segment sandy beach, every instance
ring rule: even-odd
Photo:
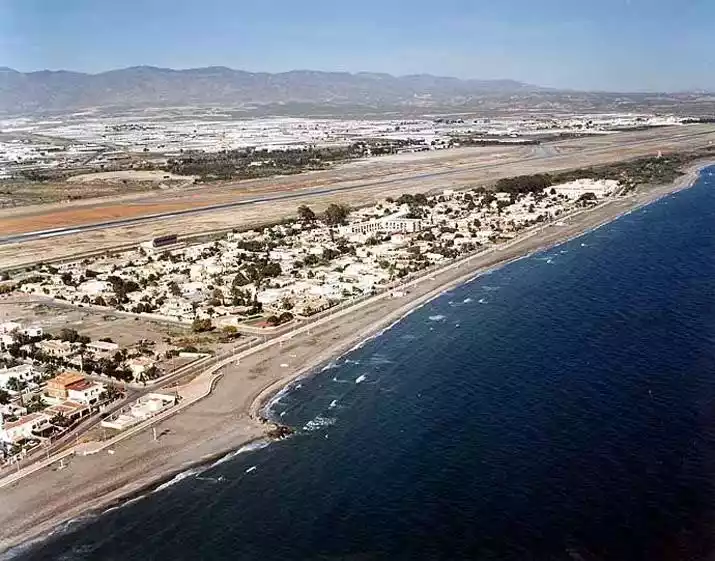
[[[145,431],[121,442],[108,453],[72,458],[64,470],[42,470],[0,491],[0,551],[33,539],[42,538],[59,525],[85,515],[99,512],[123,498],[166,480],[198,464],[205,464],[264,436],[265,427],[256,418],[267,401],[295,378],[306,374],[398,321],[415,308],[483,272],[543,248],[557,244],[613,220],[624,213],[693,184],[705,163],[692,167],[674,184],[647,189],[605,203],[592,210],[573,215],[560,226],[553,225],[532,231],[496,250],[488,251],[450,265],[430,275],[408,283],[402,288],[408,293],[400,297],[380,296],[364,302],[344,314],[337,314],[302,331],[284,342],[271,345],[224,368],[222,378],[209,396],[156,425],[160,438],[154,442],[151,431]]]

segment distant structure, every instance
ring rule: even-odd
[[[155,253],[182,248],[184,244],[179,242],[177,234],[169,234],[154,238],[150,241],[141,243],[140,246],[149,253]]]
[[[385,233],[412,233],[417,232],[426,227],[427,222],[421,219],[405,218],[402,213],[397,213],[390,216],[380,218],[372,220],[350,224],[339,228],[339,232],[344,235],[357,235],[355,234],[367,235],[380,232]]]
[[[154,238],[151,242],[153,248],[159,248],[169,246],[178,243],[178,239],[176,234],[172,234],[168,235],[162,236]]]

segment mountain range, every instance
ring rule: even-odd
[[[24,73],[5,67],[0,69],[0,111],[10,113],[69,110],[93,107],[213,104],[225,104],[234,106],[291,103],[373,106],[408,106],[461,105],[479,98],[543,91],[539,87],[511,80],[466,80],[428,75],[395,76],[379,73],[357,73],[299,70],[281,73],[250,72],[222,67],[212,67],[178,70],[145,66],[139,66],[93,74],[69,71],[40,71]]]

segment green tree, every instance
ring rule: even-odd
[[[39,395],[34,395],[29,401],[26,406],[28,413],[32,413],[37,412],[44,410],[47,406]]]
[[[20,392],[25,386],[25,384],[15,377],[10,377],[7,383],[7,388],[12,391],[16,392]]]
[[[311,223],[315,222],[316,216],[314,212],[311,208],[306,205],[300,205],[297,210],[299,219],[304,222]]]
[[[205,319],[195,318],[192,324],[192,331],[196,332],[196,333],[209,331],[213,329],[213,326],[211,320],[207,318]]]
[[[100,401],[113,401],[124,396],[121,390],[114,386],[108,386],[100,395]]]
[[[71,423],[67,417],[62,413],[58,413],[50,419],[50,423],[56,426],[64,428],[68,427]]]
[[[324,212],[324,221],[330,226],[337,226],[343,224],[350,212],[349,207],[339,204],[331,203]]]
[[[4,389],[0,389],[0,405],[7,405],[10,401],[11,397],[9,393],[5,390]]]
[[[168,285],[168,288],[170,292],[173,296],[181,296],[182,292],[178,285],[175,281],[171,281]]]
[[[69,328],[62,328],[58,334],[58,338],[63,341],[67,341],[71,343],[75,343],[80,339],[80,335],[76,330]]]

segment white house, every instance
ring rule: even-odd
[[[78,292],[90,296],[97,296],[109,293],[113,291],[112,286],[109,282],[100,280],[90,280],[80,284],[77,288]]]
[[[105,388],[104,384],[88,381],[90,380],[83,380],[67,387],[67,400],[85,405],[92,405],[96,404]]]
[[[146,357],[141,356],[131,359],[126,363],[128,367],[132,373],[135,380],[139,378],[143,374],[150,368],[155,365],[155,361],[152,360]]]
[[[119,346],[117,343],[105,341],[92,341],[86,345],[86,348],[91,351],[98,353],[107,353],[118,350]]]
[[[0,334],[9,334],[15,331],[20,331],[22,327],[20,323],[10,321],[0,324]]]
[[[59,357],[67,357],[73,353],[73,347],[71,343],[67,341],[51,340],[47,340],[45,341],[40,341],[37,345],[43,352],[50,356]]]
[[[0,370],[0,388],[6,389],[10,379],[14,378],[21,382],[32,382],[38,374],[35,370],[32,365],[22,364],[11,368]]]
[[[13,444],[23,439],[29,439],[34,437],[33,432],[41,430],[45,428],[49,425],[50,417],[46,414],[37,412],[20,418],[16,421],[4,424],[0,430],[0,440],[9,444]]]
[[[33,338],[42,337],[43,335],[43,328],[39,326],[30,326],[23,329],[23,333],[29,337]]]

